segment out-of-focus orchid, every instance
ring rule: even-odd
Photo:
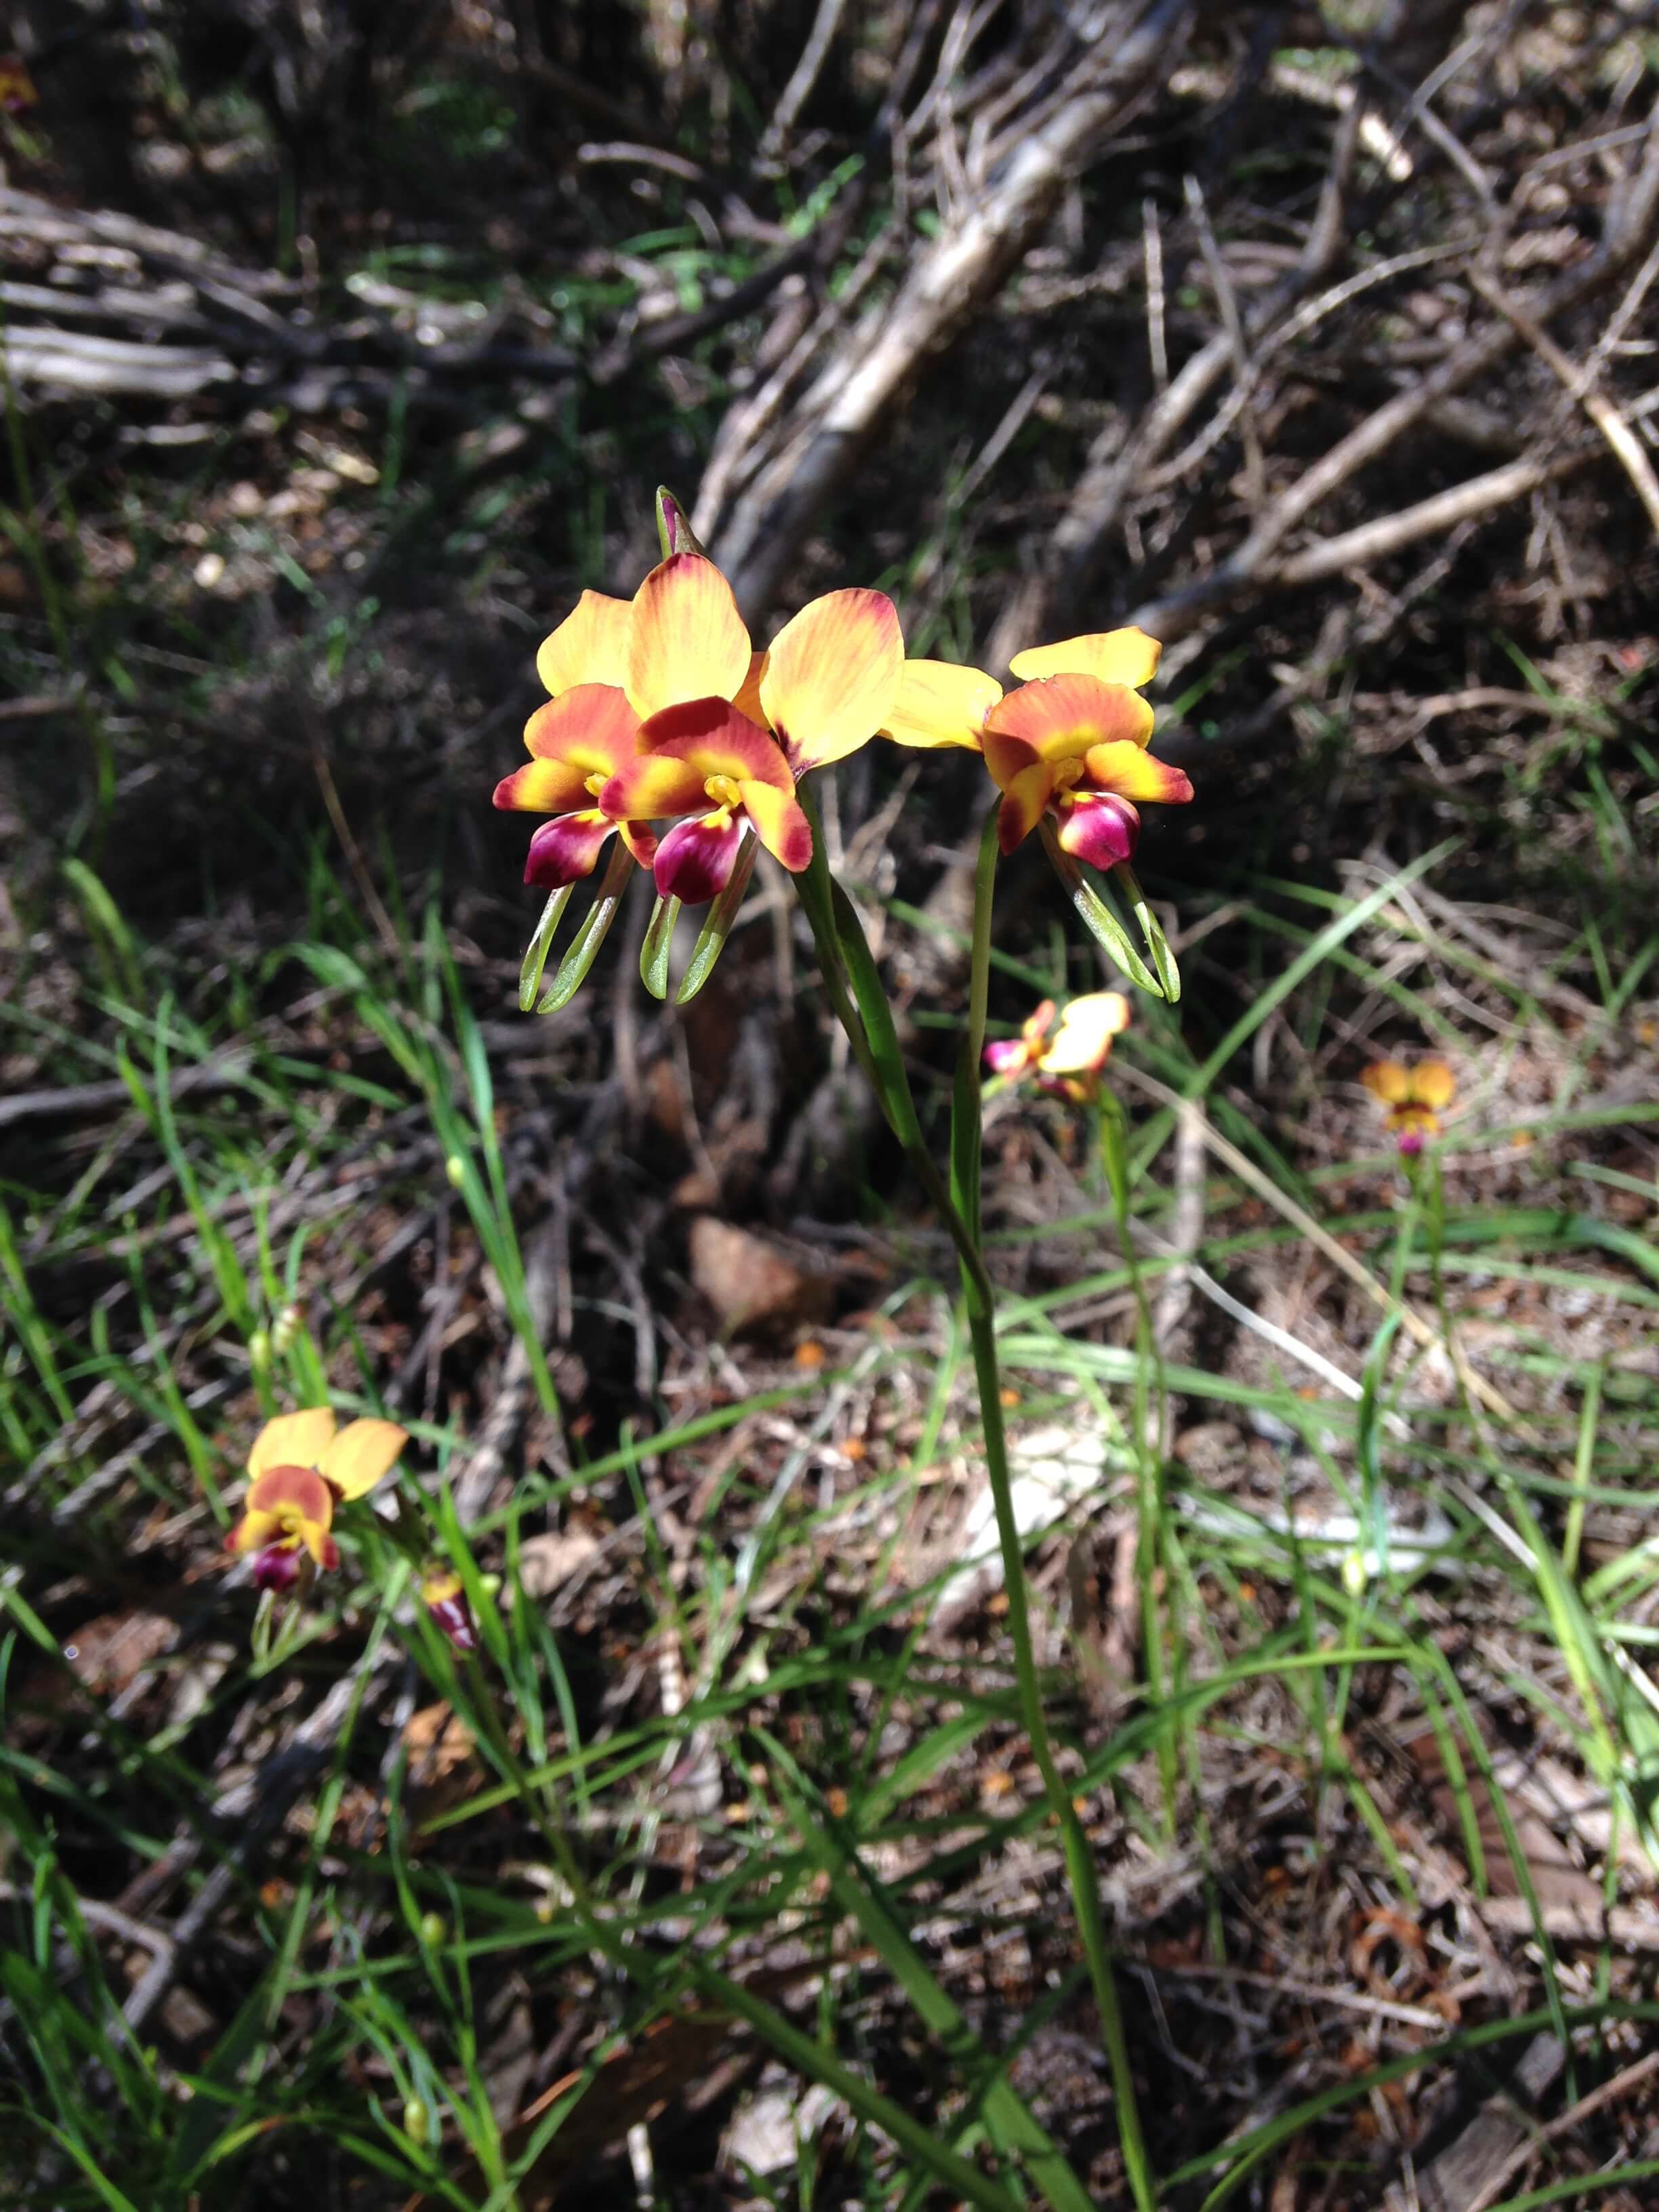
[[[1440,1116],[1455,1095],[1455,1077],[1447,1063],[1432,1058],[1409,1066],[1390,1059],[1376,1063],[1362,1071],[1361,1081],[1385,1109],[1385,1125],[1395,1137],[1399,1152],[1408,1158],[1419,1154],[1427,1138],[1441,1133]]]
[[[24,63],[15,54],[0,54],[0,113],[15,116],[26,112],[40,105],[40,95]]]
[[[1068,1002],[1055,1024],[1056,1007],[1052,1000],[1042,1001],[1023,1025],[1019,1037],[992,1042],[984,1047],[984,1061],[994,1075],[1011,1083],[1032,1074],[1040,1088],[1081,1103],[1093,1095],[1098,1078],[1110,1055],[1114,1038],[1129,1024],[1131,1007],[1122,994],[1108,992],[1086,995]]]
[[[260,1588],[284,1593],[312,1569],[332,1569],[338,1562],[338,1549],[331,1532],[336,1505],[367,1493],[390,1472],[408,1439],[407,1431],[390,1421],[364,1418],[339,1429],[329,1408],[313,1408],[276,1418],[263,1427],[248,1457],[249,1486],[240,1521],[227,1539],[227,1549],[240,1554],[253,1553],[253,1578]]]
[[[419,1587],[420,1596],[435,1625],[455,1649],[466,1654],[478,1649],[478,1638],[460,1577],[448,1568],[433,1567],[423,1576]]]

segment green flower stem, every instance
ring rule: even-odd
[[[975,875],[968,1025],[959,1057],[952,1125],[952,1211],[960,1208],[969,1252],[958,1249],[990,1480],[1002,1557],[1019,1700],[1032,1751],[1060,1835],[1069,1881],[1113,2078],[1125,2166],[1139,2212],[1153,2212],[1157,2190],[1148,2161],[1103,1922],[1093,1853],[1053,1753],[1032,1645],[1021,1538],[1012,1504],[994,1325],[994,1291],[982,1258],[980,1170],[982,1127],[978,1075],[986,1024],[995,872],[999,854],[994,808],[982,834]]]
[[[1106,1940],[1092,1851],[1054,1759],[1032,1645],[1022,1546],[1012,1502],[994,1327],[994,1292],[981,1249],[980,1183],[981,1122],[979,1073],[988,1000],[992,910],[998,850],[994,814],[987,821],[976,866],[968,1024],[958,1059],[954,1091],[949,1186],[923,1146],[890,1006],[852,903],[828,876],[816,812],[802,790],[814,831],[814,867],[797,882],[839,1019],[921,1185],[953,1240],[960,1267],[1006,1587],[1020,1711],[1062,1844],[1066,1869],[1114,2081],[1125,2166],[1139,2212],[1154,2212],[1156,2190],[1141,2133],[1130,2064]]]

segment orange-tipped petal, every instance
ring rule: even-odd
[[[332,1440],[322,1463],[321,1473],[343,1499],[356,1498],[374,1488],[391,1471],[408,1439],[408,1431],[393,1422],[377,1419],[360,1419],[350,1423]]]
[[[1194,788],[1187,775],[1130,741],[1121,740],[1091,747],[1085,760],[1088,784],[1099,791],[1113,793],[1133,800],[1174,804],[1188,803],[1194,798]]]
[[[589,590],[582,592],[574,611],[538,648],[537,672],[545,689],[555,697],[577,684],[599,684],[621,688],[625,684],[631,608],[629,603]]]
[[[1038,823],[1053,788],[1053,773],[1046,763],[1036,762],[1018,773],[1006,786],[998,819],[999,847],[1005,856],[1011,854]]]
[[[1028,681],[1070,673],[1088,674],[1109,684],[1137,687],[1146,685],[1156,671],[1163,650],[1160,643],[1135,626],[1101,634],[1089,634],[1049,646],[1030,648],[1013,657],[1009,665],[1015,677]]]
[[[1067,1004],[1052,1041],[1040,1056],[1040,1066],[1045,1073],[1061,1076],[1092,1072],[1103,1066],[1110,1053],[1113,1038],[1127,1026],[1131,1016],[1128,1000],[1119,992],[1090,994]]]
[[[315,1407],[275,1418],[264,1425],[250,1451],[246,1468],[256,1483],[268,1470],[276,1468],[314,1468],[319,1465],[336,1431],[335,1416],[327,1407]]]
[[[1360,1079],[1368,1091],[1382,1103],[1393,1106],[1404,1104],[1412,1096],[1412,1079],[1410,1072],[1400,1062],[1386,1060],[1367,1066],[1362,1073]]]
[[[1042,758],[1055,760],[1082,756],[1095,745],[1126,740],[1143,748],[1150,738],[1154,720],[1151,707],[1133,690],[1087,675],[1065,674],[1029,683],[1006,696],[988,717],[988,730],[1025,742]]]
[[[628,696],[641,721],[674,704],[712,698],[729,702],[743,686],[750,668],[751,646],[728,582],[711,561],[684,552],[660,563],[647,576],[632,604],[626,683]]]
[[[498,809],[561,814],[580,805],[589,796],[582,769],[561,761],[535,758],[501,780],[495,787],[492,803]]]
[[[800,873],[810,865],[813,853],[811,828],[804,811],[793,795],[765,784],[745,781],[740,787],[744,809],[764,847],[791,872]]]
[[[653,866],[659,841],[645,822],[624,820],[616,823],[619,836],[639,866],[648,868]]]
[[[979,748],[984,720],[1003,696],[1001,685],[977,668],[927,659],[911,659],[904,664],[896,700],[880,733],[902,744],[918,749],[952,747]]]
[[[1442,1060],[1430,1060],[1418,1063],[1410,1072],[1410,1097],[1413,1103],[1432,1110],[1443,1109],[1451,1103],[1455,1089],[1455,1077],[1450,1066]]]
[[[787,623],[769,647],[760,693],[766,720],[777,735],[796,775],[847,757],[870,739],[891,712],[903,666],[902,638],[896,611],[884,594],[862,588],[836,591],[811,603]]]
[[[586,684],[573,687],[532,714],[525,728],[526,747],[537,759],[559,763],[580,771],[583,776],[596,772],[608,773],[639,751],[638,720],[624,691],[613,685]]]

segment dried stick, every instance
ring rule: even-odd
[[[1274,501],[1233,555],[1204,581],[1139,607],[1129,618],[1167,641],[1187,633],[1208,612],[1255,588],[1273,566],[1273,556],[1287,536],[1328,497],[1428,414],[1434,406],[1502,361],[1521,335],[1511,323],[1503,319],[1459,343],[1437,368],[1368,416]],[[1648,237],[1659,197],[1659,108],[1650,112],[1642,167],[1610,206],[1605,237],[1598,252],[1547,288],[1533,313],[1540,325],[1605,291]]]
[[[1483,271],[1475,270],[1470,278],[1476,289],[1510,322],[1559,380],[1570,398],[1579,402],[1627,473],[1656,532],[1659,533],[1659,481],[1632,429],[1606,395],[1594,388],[1595,368],[1577,366],[1527,312]]]
[[[1485,2179],[1463,2209],[1463,2212],[1486,2212],[1509,2183],[1547,2143],[1559,2140],[1597,2112],[1627,2096],[1659,2071],[1659,2050],[1653,2050],[1635,2060],[1528,2137]]]
[[[1022,580],[1003,607],[991,634],[986,664],[1000,674],[1016,652],[1036,640],[1062,634],[1075,626],[1108,537],[1118,521],[1132,489],[1193,416],[1237,353],[1233,335],[1224,327],[1185,363],[1125,441],[1115,428],[1097,442],[1053,538],[1042,570]],[[1343,238],[1343,204],[1359,136],[1359,110],[1351,106],[1338,128],[1318,210],[1299,263],[1249,320],[1248,336],[1265,332],[1334,261]]]
[[[844,12],[846,0],[821,0],[806,41],[762,141],[760,151],[763,159],[774,159],[788,137],[818,77]]]
[[[1065,186],[1148,74],[1165,65],[1190,16],[1189,0],[1158,0],[1126,39],[1114,43],[1097,83],[1075,94],[1043,127],[1030,135],[921,259],[890,307],[863,323],[849,341],[847,358],[831,362],[799,405],[800,426],[788,450],[764,472],[715,534],[714,552],[751,619],[765,608],[818,508],[842,483],[880,430],[895,400],[923,365],[947,346],[1001,285],[1048,220]]]
[[[1595,448],[1585,447],[1549,459],[1534,455],[1485,473],[1392,514],[1382,516],[1317,544],[1271,568],[1257,580],[1259,586],[1290,586],[1312,582],[1373,562],[1421,538],[1450,530],[1461,523],[1482,517],[1543,484],[1574,471],[1595,455]]]

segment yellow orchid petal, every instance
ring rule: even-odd
[[[936,749],[956,746],[978,749],[985,718],[1002,698],[1002,687],[990,676],[974,667],[922,659],[906,661],[895,703],[880,733],[897,743],[916,749]]]
[[[335,1416],[327,1407],[315,1407],[277,1417],[267,1422],[256,1439],[247,1459],[248,1473],[256,1481],[269,1469],[277,1468],[313,1468],[319,1466],[336,1431]]]
[[[1368,1066],[1362,1072],[1360,1080],[1375,1097],[1387,1105],[1399,1105],[1407,1102],[1412,1095],[1411,1073],[1399,1062],[1386,1060]]]
[[[495,808],[558,814],[579,806],[588,795],[584,771],[580,766],[557,760],[535,758],[497,783],[492,800]]]
[[[766,719],[762,699],[762,690],[770,656],[764,651],[752,653],[748,675],[731,702],[738,712],[758,725],[764,725]]]
[[[1450,1066],[1440,1060],[1429,1060],[1419,1063],[1410,1072],[1410,1098],[1413,1103],[1431,1109],[1442,1109],[1450,1104],[1455,1088],[1455,1077]]]
[[[708,698],[732,701],[749,677],[752,656],[748,634],[726,580],[713,562],[699,556],[680,553],[662,562],[647,576],[632,603],[625,690],[641,721],[669,707]]]
[[[549,695],[556,696],[579,684],[602,684],[621,688],[625,682],[630,614],[630,603],[589,590],[582,592],[573,612],[544,641],[537,653],[537,672]]]
[[[408,1431],[392,1422],[376,1419],[360,1419],[348,1425],[332,1441],[321,1463],[320,1472],[343,1499],[356,1498],[371,1490],[390,1472],[408,1439]]]
[[[811,602],[788,622],[769,647],[759,693],[766,720],[776,733],[795,775],[841,759],[859,749],[878,730],[891,710],[903,666],[902,639],[896,611],[884,594],[862,588],[836,591]]]
[[[1071,673],[1088,674],[1108,683],[1137,688],[1147,683],[1155,672],[1163,650],[1160,643],[1138,628],[1129,627],[1102,634],[1089,634],[1052,645],[1028,649],[1014,656],[1008,665],[1016,677],[1025,681]]]
[[[1065,1008],[1052,1041],[1038,1057],[1043,1072],[1062,1076],[1092,1072],[1102,1066],[1110,1054],[1112,1039],[1129,1024],[1130,1009],[1127,997],[1115,991],[1089,994],[1071,1001]]]
[[[765,848],[790,872],[799,874],[811,864],[812,851],[811,828],[804,811],[794,797],[766,783],[746,780],[739,786],[744,808]]]
[[[226,1540],[226,1548],[239,1554],[259,1549],[280,1533],[280,1519],[276,1513],[269,1511],[245,1510],[243,1517]]]
[[[1085,759],[1088,787],[1133,800],[1177,804],[1189,802],[1194,796],[1193,786],[1184,772],[1158,759],[1132,739],[1120,739],[1091,747]]]

